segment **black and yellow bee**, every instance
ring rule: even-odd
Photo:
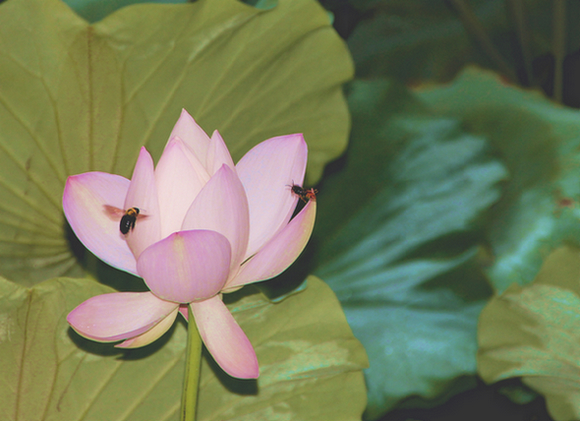
[[[124,236],[134,229],[137,219],[146,216],[141,213],[140,209],[136,207],[132,207],[126,210],[124,210],[108,205],[104,205],[106,211],[110,215],[116,218],[121,217],[120,222],[120,231]]]

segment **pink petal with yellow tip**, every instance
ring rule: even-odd
[[[135,259],[124,238],[120,231],[120,222],[123,212],[124,201],[130,184],[129,180],[121,176],[98,172],[90,172],[69,177],[66,183],[63,196],[63,207],[65,215],[71,227],[83,245],[99,258],[108,264],[121,270],[136,274],[136,266]]]
[[[138,336],[129,339],[119,344],[115,345],[115,347],[122,348],[136,348],[144,346],[149,344],[153,342],[162,336],[171,327],[174,322],[178,312],[177,306],[172,313],[171,313],[157,324],[150,329],[144,333]]]
[[[255,253],[289,222],[296,205],[297,197],[291,193],[291,183],[302,184],[306,167],[307,155],[307,146],[301,134],[292,135],[276,137],[265,141],[252,148],[236,165],[237,172],[246,191],[250,210],[250,237],[246,257],[249,257]]]
[[[208,300],[192,303],[191,308],[201,337],[205,345],[219,366],[230,375],[234,377],[247,379],[259,377],[259,367],[255,352],[251,343],[230,312],[222,301],[220,295]]]
[[[229,272],[231,253],[229,242],[224,236],[214,231],[203,230],[177,232],[151,246],[141,253],[137,263],[137,270],[153,293],[164,300],[180,303],[188,303],[193,301],[207,299],[217,294],[226,282]]]
[[[316,211],[316,200],[310,200],[297,216],[292,219],[289,224],[272,239],[248,261],[242,266],[236,277],[229,282],[224,289],[226,293],[228,289],[249,283],[269,279],[281,273],[292,264],[302,251],[306,245],[311,235],[315,221]]]
[[[90,339],[103,342],[110,342],[133,337],[143,334],[159,323],[177,309],[177,304],[162,300],[149,292],[138,293],[122,292],[120,293],[113,293],[96,296],[89,299],[78,306],[68,314],[67,321],[79,334]]]

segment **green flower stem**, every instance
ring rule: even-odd
[[[193,317],[193,312],[191,306],[189,306],[188,343],[186,357],[186,364],[183,391],[182,395],[181,416],[181,421],[195,421],[197,404],[198,390],[200,374],[200,365],[201,359],[202,343],[197,326]]]

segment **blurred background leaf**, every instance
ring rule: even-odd
[[[319,195],[320,211],[313,238],[317,252],[315,273],[327,281],[337,294],[355,334],[364,343],[372,366],[366,373],[369,396],[368,417],[375,418],[409,396],[436,397],[453,387],[455,378],[470,376],[474,385],[477,317],[491,292],[476,263],[478,244],[484,239],[478,228],[478,219],[500,196],[499,182],[508,176],[504,166],[492,157],[485,138],[465,132],[459,120],[440,115],[398,84],[385,81],[357,82],[350,86],[348,98],[353,117],[353,130],[347,156],[340,171],[325,178]]]
[[[475,385],[476,328],[479,312],[492,294],[487,281],[500,293],[515,281],[521,285],[532,281],[548,253],[563,242],[578,244],[579,232],[577,201],[580,196],[578,178],[580,137],[579,112],[557,106],[536,93],[508,85],[492,73],[471,68],[464,71],[452,84],[409,92],[396,81],[357,81],[350,86],[348,97],[353,119],[351,142],[346,156],[332,167],[320,186],[320,210],[311,248],[315,270],[336,291],[356,336],[365,344],[372,366],[366,372],[369,400],[366,417],[374,419],[396,406],[434,404],[408,399],[413,396],[436,400]]]
[[[490,383],[513,377],[522,377],[523,382],[545,396],[550,413],[556,421],[580,419],[580,366],[577,355],[580,342],[580,249],[568,246],[557,249],[548,257],[534,282],[525,287],[513,285],[500,296],[493,298],[483,311],[480,322],[478,367],[483,378]]]
[[[362,10],[364,14],[348,40],[359,77],[388,76],[410,83],[415,83],[422,80],[449,80],[468,63],[476,63],[490,67],[496,64],[480,50],[472,40],[463,23],[449,2],[412,0],[386,1],[352,1],[353,6]],[[479,0],[468,2],[469,7],[486,33],[493,37],[496,45],[509,49],[510,44],[507,32],[508,22],[505,12],[506,2],[498,0]]]
[[[579,245],[578,209],[579,149],[578,112],[551,103],[542,94],[566,105],[580,108],[580,34],[577,23],[580,13],[580,3],[572,1],[547,2],[510,0],[506,1],[450,0],[446,2],[381,0],[320,0],[335,16],[335,27],[347,41],[354,58],[358,77],[376,82],[388,77],[393,85],[398,81],[409,86],[421,86],[416,99],[439,116],[457,122],[462,131],[487,142],[487,154],[503,165],[508,175],[502,182],[501,198],[475,220],[475,235],[448,237],[459,253],[468,244],[477,244],[475,257],[465,263],[471,270],[463,278],[464,289],[480,288],[481,278],[487,278],[498,293],[513,283],[526,284],[534,278],[546,257],[562,243]],[[376,292],[377,301],[388,295],[377,292],[381,283],[376,277],[367,283],[359,281],[385,263],[372,257],[377,253],[370,245],[392,244],[396,232],[403,238],[414,237],[419,228],[392,227],[389,232],[380,230],[382,220],[369,215],[360,222],[376,241],[345,256],[357,256],[366,266],[352,270],[354,259],[336,268],[344,269],[347,276],[320,274],[330,281],[343,301],[348,316],[359,293],[363,294],[357,325],[349,315],[355,332],[369,349],[371,368],[367,373],[370,406],[367,415],[372,419],[402,396],[399,406],[413,407],[437,404],[459,390],[432,389],[422,396],[438,396],[438,400],[425,403],[414,399],[404,383],[389,390],[387,375],[380,372],[384,363],[376,363],[376,354],[388,361],[390,339],[402,340],[394,333],[381,335],[383,313],[370,297]],[[428,411],[396,411],[383,420],[418,419],[441,420],[486,419],[550,419],[542,408],[543,403],[521,386],[505,386],[504,382],[487,388],[480,384],[471,392],[460,395],[447,405]],[[331,231],[339,225],[331,220],[346,217],[345,227],[359,201],[390,200],[383,197],[376,199],[373,192],[380,184],[387,185],[378,166],[373,165],[377,152],[373,143],[357,159],[354,142],[346,157],[331,167],[321,186],[321,204],[326,190],[343,193],[343,202],[334,209],[326,228]],[[374,184],[364,174],[342,179],[334,186],[333,174],[347,171],[352,160],[366,160],[379,181]],[[523,405],[514,412],[490,405],[489,394],[500,391]],[[358,119],[354,105],[353,138],[366,130],[365,144],[375,133],[371,127],[380,127],[371,119]],[[365,101],[369,109],[373,106],[387,114],[394,108],[405,107],[395,95],[391,101],[376,102],[370,94]],[[344,237],[319,240],[326,232],[320,221],[317,239],[324,244],[337,240],[337,249],[327,247],[323,258],[348,247]],[[420,267],[396,275],[403,286],[412,278],[421,288],[425,273]],[[422,359],[415,359],[409,365],[420,370],[406,372],[427,378],[431,367],[421,367]],[[444,250],[436,240],[420,248],[419,257]],[[468,63],[494,70],[498,75],[473,69],[463,70]],[[384,130],[377,135],[387,138],[397,136],[397,131]],[[470,401],[471,410],[462,411],[461,396]],[[418,338],[429,338],[428,331],[414,335],[415,342],[423,344]],[[535,92],[518,90],[517,85],[536,88]],[[426,341],[433,353],[438,354],[435,342]],[[523,404],[534,406],[526,418]],[[363,339],[364,329],[379,326]],[[352,235],[352,243],[357,245],[365,241]],[[385,392],[383,396],[374,395],[372,390]],[[457,78],[451,85],[437,85]],[[403,325],[407,319],[398,317],[397,322]],[[334,277],[341,280],[339,287],[333,282]],[[446,216],[441,216],[441,225],[445,226]],[[443,304],[444,309],[453,309],[453,305]],[[352,285],[345,287],[350,274]],[[451,344],[457,336],[450,335]]]
[[[573,0],[550,2],[539,0],[451,0],[433,2],[429,0],[320,0],[323,5],[334,13],[336,28],[347,41],[354,58],[358,77],[392,77],[408,84],[443,82],[451,80],[467,65],[475,64],[495,71],[511,82],[526,87],[540,87],[547,95],[569,106],[580,107],[580,84],[577,76],[580,69],[580,34],[577,23],[580,18],[580,3]]]
[[[418,96],[447,116],[461,119],[468,130],[488,139],[496,154],[508,168],[510,176],[501,199],[490,213],[485,226],[486,240],[493,261],[486,270],[489,279],[497,291],[502,292],[511,284],[515,282],[521,285],[533,281],[543,261],[550,252],[564,242],[579,244],[580,237],[579,210],[576,203],[580,198],[579,170],[580,166],[580,112],[553,104],[536,92],[522,90],[504,83],[495,74],[468,68],[452,85],[422,91]]]

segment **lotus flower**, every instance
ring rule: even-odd
[[[64,190],[63,205],[66,217],[78,238],[91,252],[110,265],[143,278],[150,291],[110,293],[94,297],[80,304],[67,317],[68,323],[82,336],[101,342],[124,341],[116,347],[129,348],[144,346],[154,341],[171,327],[179,311],[187,320],[189,304],[203,341],[217,363],[232,376],[240,378],[257,378],[259,373],[257,358],[250,342],[222,301],[222,293],[236,290],[246,284],[272,278],[286,269],[303,250],[312,232],[316,209],[316,200],[310,200],[297,216],[291,219],[298,199],[288,186],[295,182],[302,183],[307,159],[307,146],[301,134],[275,137],[258,144],[235,165],[223,140],[216,130],[210,139],[184,109],[155,168],[149,153],[142,147],[131,180],[103,172],[90,172],[69,177]],[[137,208],[140,212],[126,226],[126,235],[119,230],[123,209]]]

